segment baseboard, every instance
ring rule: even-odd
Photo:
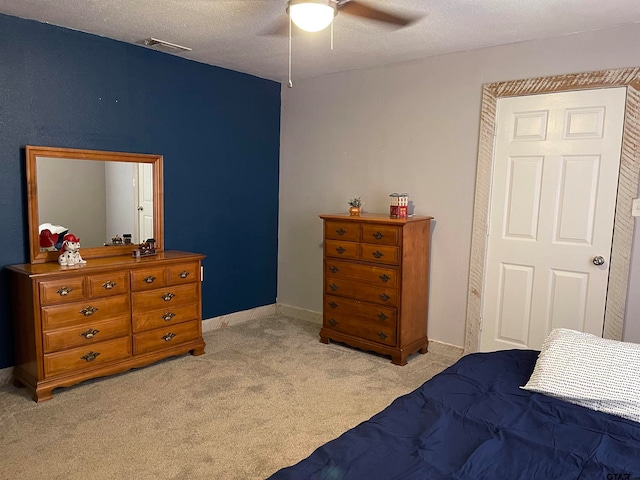
[[[229,326],[249,321],[268,316],[274,315],[277,313],[276,304],[272,304],[251,309],[228,314],[203,320],[202,325],[202,329],[203,333],[221,328],[225,328]]]
[[[4,385],[10,383],[12,379],[13,373],[13,367],[9,367],[1,369],[0,370],[0,385]]]

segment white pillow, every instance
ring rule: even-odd
[[[531,377],[523,389],[541,393],[595,410],[604,412],[640,422],[640,344],[608,340],[589,334],[566,329],[554,329],[545,340]]]

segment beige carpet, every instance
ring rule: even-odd
[[[240,324],[205,334],[206,354],[198,357],[186,355],[112,377],[89,381],[75,387],[56,389],[52,400],[39,404],[32,402],[26,390],[7,385],[0,388],[0,479],[17,479],[264,479],[280,468],[295,463],[310,454],[314,449],[375,414],[398,396],[409,392],[452,363],[455,358],[431,354],[410,356],[408,366],[400,367],[391,364],[389,359],[336,344],[324,345],[319,342],[318,324],[276,316]]]

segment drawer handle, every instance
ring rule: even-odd
[[[377,317],[380,321],[384,321],[389,318],[382,312],[378,314]]]
[[[336,251],[340,254],[344,253],[346,250],[342,247],[341,246],[336,248]]]
[[[384,256],[385,255],[381,252],[376,250],[377,251],[372,252],[372,255],[376,258],[378,259]]]
[[[385,235],[379,232],[377,232],[373,234],[373,237],[378,240],[381,240],[384,236]]]
[[[390,299],[391,297],[389,296],[385,293],[382,294],[378,297],[384,301],[386,301]]]
[[[63,287],[56,291],[60,296],[66,296],[70,294],[73,290],[73,288],[67,287]]]
[[[98,332],[99,334],[99,330],[98,330],[90,328],[83,333],[79,334],[87,339],[90,339],[94,337]]]
[[[336,273],[340,270],[335,266],[331,266],[329,270],[333,273]]]
[[[340,236],[345,235],[347,232],[343,229],[341,228],[336,231],[336,233]]]
[[[162,337],[162,339],[166,342],[170,342],[175,336],[176,338],[176,334],[169,332]]]
[[[387,335],[383,332],[378,332],[377,335],[379,338],[383,340],[387,338]]]
[[[89,352],[81,357],[79,357],[87,362],[91,362],[95,360],[100,354],[101,353],[97,352],[89,351]]]
[[[92,307],[93,306],[88,306],[84,308],[79,312],[85,316],[89,316],[93,315],[97,310],[98,312],[98,308]]]
[[[338,307],[338,303],[337,305],[336,303],[332,301],[328,304],[332,310],[333,309],[334,309]]]
[[[156,277],[152,275],[149,275],[143,279],[144,282],[148,284],[153,283],[156,279]]]
[[[161,318],[165,321],[169,321],[173,319],[173,318],[177,315],[171,312],[166,312]]]
[[[330,325],[335,327],[338,323],[338,322],[333,319],[330,319],[329,322]]]
[[[378,277],[380,278],[382,282],[386,283],[387,282],[392,278],[386,275],[387,274],[383,274]]]
[[[117,284],[117,283],[110,280],[102,284],[102,287],[106,289],[106,290],[110,290],[114,288]]]
[[[171,293],[165,293],[161,298],[165,301],[171,301],[175,296],[175,294]]]
[[[183,279],[184,279],[188,277],[189,273],[188,271],[183,271],[178,274],[178,276]]]
[[[329,287],[332,291],[336,291],[340,288],[338,286],[332,283],[332,284],[329,285]]]

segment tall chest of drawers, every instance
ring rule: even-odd
[[[8,267],[12,291],[15,349],[14,384],[32,388],[36,402],[50,399],[54,388],[73,385],[87,379],[108,375],[143,366],[167,357],[192,352],[195,356],[205,352],[201,329],[201,293],[200,272],[203,255],[171,251],[167,251],[148,258],[114,257],[89,259],[87,264],[64,268],[55,263],[15,265]]]
[[[365,214],[358,216],[321,214],[324,224],[324,283],[323,326],[320,332],[321,342],[328,343],[332,340],[365,350],[391,356],[392,363],[405,366],[408,355],[417,352],[426,353],[428,345],[427,324],[430,237],[430,223],[433,217],[411,217],[407,219],[392,219],[385,215]]]

